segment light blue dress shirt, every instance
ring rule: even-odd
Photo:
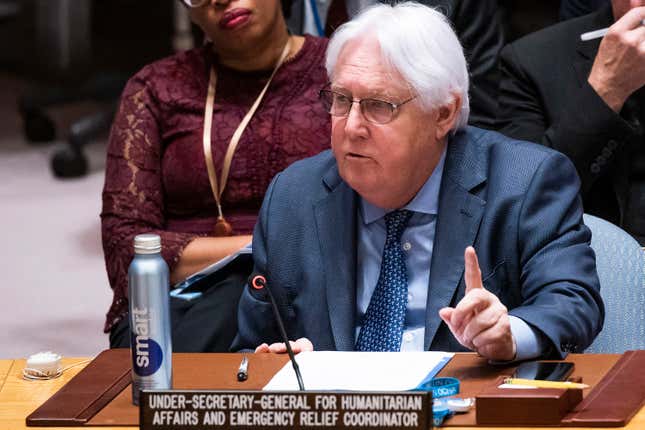
[[[438,211],[439,193],[446,154],[445,150],[432,174],[414,198],[403,208],[414,212],[402,236],[401,245],[405,253],[408,281],[408,303],[400,351],[423,351],[424,347],[426,307],[436,223]],[[360,198],[358,231],[357,278],[357,322],[354,339],[358,338],[363,319],[378,280],[386,233],[384,216],[388,212]],[[510,315],[511,330],[516,342],[517,350],[516,360],[533,358],[541,355],[542,349],[540,339],[531,327],[521,319]]]

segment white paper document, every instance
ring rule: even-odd
[[[309,390],[391,391],[404,391],[411,390],[435,376],[455,354],[435,351],[417,352],[357,352],[316,351],[300,353],[295,357],[301,372],[305,388]],[[297,380],[291,362],[287,362],[263,389],[269,391],[288,390],[298,390]]]

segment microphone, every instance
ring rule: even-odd
[[[281,337],[286,346],[287,352],[289,357],[297,379],[299,387],[299,390],[304,391],[305,390],[301,374],[288,338],[283,322],[282,318],[278,309],[277,304],[264,276],[256,272],[251,274],[248,282],[251,287],[257,290],[265,289],[269,297],[276,322],[277,322]]]

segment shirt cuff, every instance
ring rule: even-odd
[[[543,343],[541,338],[537,332],[530,325],[520,318],[512,315],[509,315],[510,326],[512,335],[515,341],[516,347],[516,358],[512,361],[519,361],[536,358],[543,354]]]

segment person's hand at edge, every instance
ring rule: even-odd
[[[287,349],[285,343],[281,342],[277,342],[270,345],[266,343],[261,344],[255,349],[255,353],[276,353],[280,354],[287,353]],[[289,341],[294,354],[297,354],[301,352],[312,351],[314,350],[313,345],[309,339],[304,337],[298,339],[295,341]]]
[[[587,81],[596,92],[614,112],[619,113],[628,97],[645,84],[645,26],[641,24],[645,16],[645,7],[637,7],[630,10],[611,26],[601,42]]]

